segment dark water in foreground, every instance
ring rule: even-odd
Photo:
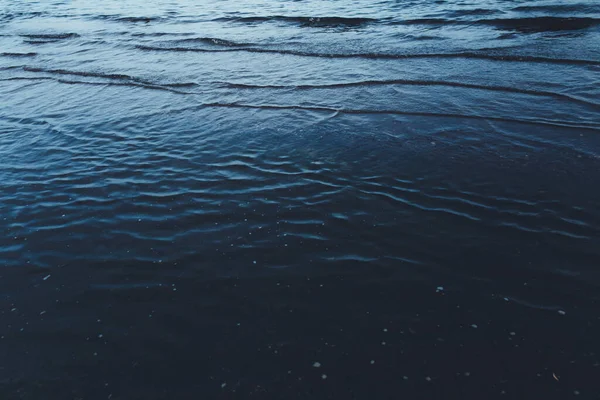
[[[537,399],[600,398],[600,7],[595,1],[316,1],[104,1],[23,2],[0,0],[0,399]]]

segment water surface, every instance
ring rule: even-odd
[[[0,396],[4,399],[193,399],[201,398],[346,399],[448,398],[465,399],[599,398],[600,334],[600,5],[594,1],[336,1],[330,0],[176,1],[68,1],[20,2],[0,0]]]

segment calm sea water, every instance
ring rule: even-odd
[[[0,1],[0,399],[539,399],[600,398],[600,3],[595,1],[395,0],[11,1]]]

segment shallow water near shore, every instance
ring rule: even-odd
[[[17,2],[0,0],[0,369],[0,399],[387,399],[600,398],[600,307],[600,5],[592,1],[309,1],[92,1]]]

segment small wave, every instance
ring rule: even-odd
[[[508,33],[506,33],[502,34],[497,37],[498,40],[503,40],[514,39],[518,37],[516,33],[512,32]]]
[[[438,18],[419,18],[413,19],[402,20],[391,22],[392,25],[431,25],[435,26],[454,25],[459,24],[474,23],[474,21],[464,21],[452,19]]]
[[[153,37],[174,36],[187,36],[194,35],[194,33],[186,32],[180,33],[182,32],[135,32],[130,34],[132,35],[130,36],[139,37]],[[122,34],[129,34],[129,32],[122,32]]]
[[[159,90],[166,91],[179,94],[195,94],[174,89],[168,86],[145,83],[129,82],[99,82],[79,81],[56,79],[56,82],[73,85],[81,85],[104,86],[114,86],[137,87],[147,89],[155,90]]]
[[[114,21],[118,22],[141,23],[147,23],[161,21],[166,18],[155,16],[126,16],[115,14],[85,14],[85,16],[91,19],[102,20]]]
[[[357,109],[345,109],[322,106],[277,105],[259,104],[261,105],[234,103],[206,103],[199,107],[241,108],[271,110],[296,110],[320,112],[325,112],[334,114],[373,115],[399,115],[465,119],[482,120],[503,122],[552,127],[586,131],[600,133],[600,127],[582,124],[578,125],[573,124],[539,120],[522,119],[465,114],[440,113],[403,111],[399,110]]]
[[[519,6],[512,8],[512,11],[531,12],[560,13],[568,12],[571,13],[589,13],[600,12],[600,5],[584,4],[564,4],[542,5],[535,5]]]
[[[45,80],[55,80],[54,78],[48,77],[22,77],[18,76],[16,77],[4,78],[0,78],[0,81],[20,81],[18,80],[26,81]]]
[[[496,86],[473,84],[449,81],[415,80],[395,79],[397,80],[376,80],[314,85],[298,85],[294,86],[286,85],[258,85],[221,82],[225,87],[244,89],[288,89],[303,90],[369,86],[396,85],[433,86],[457,87],[462,88],[503,92],[516,93],[536,96],[551,97],[571,101],[600,109],[600,103],[595,103],[576,97],[565,94],[547,91],[542,91],[500,86]]]
[[[67,70],[61,69],[47,69],[31,67],[24,67],[23,70],[29,72],[46,73],[50,74],[67,75],[90,77],[103,78],[117,80],[129,80],[138,82],[147,83],[146,82],[134,77],[128,75],[122,74],[108,74],[92,72],[76,71]]]
[[[23,43],[33,45],[39,45],[56,43],[58,41],[54,40],[24,40]]]
[[[188,87],[194,87],[198,84],[188,82],[176,83],[157,83],[148,81],[128,75],[122,74],[109,74],[93,72],[75,71],[59,69],[47,69],[28,67],[21,68],[27,72],[47,73],[53,75],[59,75],[76,76],[98,78],[106,79],[118,82],[97,82],[73,81],[53,78],[35,77],[30,78],[24,77],[19,77],[19,79],[52,79],[60,83],[69,84],[105,85],[116,86],[135,86],[149,89],[169,91],[180,94],[194,94],[177,90],[175,88]]]
[[[409,34],[407,35],[403,35],[402,38],[404,39],[408,39],[414,41],[421,41],[438,40],[442,40],[446,39],[440,36],[424,35],[415,35]]]
[[[7,22],[18,19],[29,19],[39,17],[45,15],[45,13],[43,12],[18,12],[14,13],[4,13],[0,14],[0,21],[3,22]]]
[[[253,52],[254,49],[218,49],[220,50],[212,49],[208,49],[189,47],[170,47],[154,46],[140,45],[136,45],[135,48],[139,50],[146,51],[162,51],[185,52],[203,52],[212,53],[225,52],[244,51]],[[275,52],[273,51],[265,50],[264,52]],[[255,49],[259,52],[263,52],[259,49]]]
[[[524,33],[552,32],[557,31],[565,31],[585,29],[595,26],[600,25],[600,19],[596,18],[583,17],[579,18],[575,17],[536,17],[534,18],[500,19],[482,20],[477,23],[492,25],[498,29],[518,31]]]
[[[163,19],[164,18],[158,17],[119,17],[115,18],[116,21],[125,22],[138,23],[142,22],[143,23],[147,23],[159,21]]]
[[[237,42],[229,40],[217,38],[203,37],[198,37],[196,38],[190,38],[175,40],[175,42],[182,43],[200,43],[204,44],[220,46],[229,47],[236,47],[251,46],[251,43],[247,43]]]
[[[487,25],[502,30],[509,30],[524,33],[534,33],[564,31],[586,29],[595,26],[600,25],[600,19],[588,17],[551,17],[512,18],[503,18],[472,20],[462,20],[438,18],[426,18],[406,20],[394,22],[391,24],[404,25],[418,25],[437,26],[460,25]]]
[[[310,27],[356,27],[371,23],[378,22],[379,20],[370,18],[350,17],[314,17],[292,16],[284,16],[279,15],[275,16],[238,17],[229,17],[217,18],[216,21],[221,21],[245,23],[249,24],[269,22],[280,22],[296,24],[301,26]]]
[[[38,55],[38,54],[34,52],[22,53],[16,53],[7,52],[3,53],[0,53],[0,56],[7,57],[34,57]]]
[[[75,33],[63,33],[59,34],[21,34],[20,36],[28,39],[49,40],[58,40],[74,38],[80,37],[80,35]]]
[[[478,9],[453,10],[449,10],[446,14],[453,17],[471,16],[488,15],[503,13],[502,11],[495,9],[482,9],[480,8]]]
[[[528,62],[558,64],[575,65],[600,65],[600,61],[595,60],[577,59],[552,58],[548,57],[520,55],[498,55],[472,52],[450,53],[427,53],[405,54],[367,53],[318,53],[292,50],[276,49],[266,49],[253,47],[245,48],[221,49],[204,49],[184,47],[165,47],[157,46],[135,45],[137,49],[145,51],[199,52],[215,53],[222,52],[237,52],[266,53],[307,57],[351,59],[355,58],[364,59],[379,59],[383,60],[400,59],[413,59],[432,58],[451,59],[456,58],[514,62]]]
[[[183,87],[194,87],[198,86],[198,84],[193,82],[183,82],[179,83],[161,83],[161,86],[174,87],[172,88]]]

